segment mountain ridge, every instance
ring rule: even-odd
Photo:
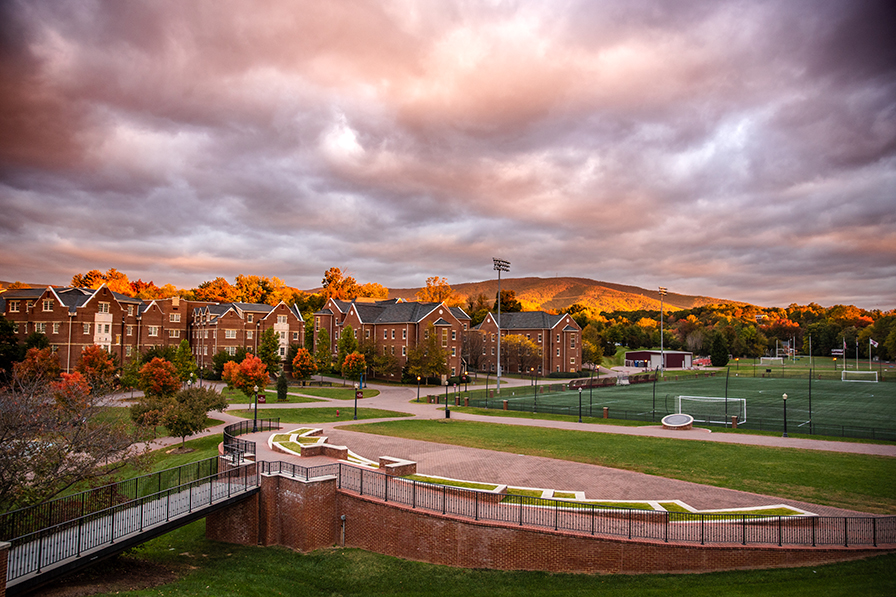
[[[514,291],[524,310],[540,310],[559,311],[578,303],[595,312],[606,311],[660,310],[660,298],[657,291],[634,286],[593,280],[588,278],[572,277],[541,278],[536,277],[502,278],[501,289]],[[682,309],[686,309],[715,304],[749,305],[746,302],[710,297],[669,292],[663,299],[664,306]],[[482,293],[493,302],[498,290],[498,280],[493,280],[455,284],[450,287],[465,305]],[[415,299],[415,295],[421,288],[389,289],[389,298]]]

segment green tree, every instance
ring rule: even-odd
[[[176,351],[172,362],[176,369],[179,379],[183,382],[189,381],[198,368],[191,350],[188,339],[182,339]]]
[[[164,346],[155,346],[148,349],[143,353],[141,359],[144,364],[151,362],[154,358],[159,358],[170,362],[174,362],[176,353],[175,347],[168,345]]]
[[[501,313],[520,312],[522,311],[522,305],[516,298],[515,291],[511,290],[501,290]],[[497,311],[498,306],[497,295],[496,293],[496,299],[493,306],[493,311]]]
[[[207,412],[212,411],[224,412],[228,405],[222,394],[210,386],[203,387],[193,387],[179,391],[167,404],[161,419],[171,437],[181,437],[183,450],[186,437],[207,429]]]
[[[278,401],[284,401],[288,400],[288,383],[285,372],[279,375],[277,379],[276,387],[277,391]]]
[[[243,347],[237,347],[234,355],[229,354],[226,350],[222,349],[213,355],[212,360],[212,367],[216,379],[221,379],[224,369],[225,364],[232,361],[241,362],[248,354],[247,350]]]
[[[729,361],[729,353],[728,344],[724,334],[714,331],[711,345],[710,358],[712,366],[717,367],[725,367]]]
[[[27,336],[24,341],[24,349],[26,350],[33,348],[44,349],[50,347],[50,342],[48,337],[44,334],[40,332],[34,331]]]
[[[325,329],[321,329],[318,333],[317,342],[317,347],[314,356],[318,369],[318,370],[322,375],[324,371],[329,371],[332,365],[332,361],[331,344],[329,334]]]
[[[408,360],[408,372],[412,377],[420,376],[427,379],[447,374],[450,370],[447,361],[449,352],[441,347],[435,326],[430,323],[424,332],[424,341],[409,351]]]
[[[21,359],[21,353],[17,336],[15,333],[15,327],[13,323],[9,321],[0,313],[0,386],[5,376],[11,373],[13,363]]]
[[[140,370],[143,364],[139,358],[133,358],[124,365],[121,370],[120,381],[122,389],[131,390],[131,397],[133,397],[133,390],[139,387],[140,377]]]
[[[259,343],[257,355],[266,366],[269,373],[273,375],[277,374],[280,370],[280,366],[281,360],[279,354],[279,334],[272,328],[267,328],[261,335]]]
[[[342,364],[348,354],[358,351],[358,344],[353,327],[350,325],[345,325],[340,335],[337,345],[337,362]],[[342,375],[346,375],[344,371]]]

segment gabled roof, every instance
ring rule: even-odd
[[[532,312],[514,312],[501,314],[501,329],[507,331],[533,329],[551,329],[566,319],[566,314],[552,314],[541,311],[534,311]],[[563,331],[572,331],[577,332],[579,329],[569,324]],[[495,313],[489,313],[487,317],[491,318],[494,322],[497,320]],[[474,329],[480,329],[481,324]]]
[[[238,302],[229,303],[240,311],[244,312],[259,313],[269,313],[274,307],[270,305]]]

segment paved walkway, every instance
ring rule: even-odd
[[[419,473],[468,480],[570,491],[584,491],[588,499],[682,501],[698,509],[714,509],[788,504],[822,515],[838,516],[856,514],[851,511],[745,492],[719,488],[623,470],[540,457],[513,454],[421,441],[372,435],[351,430],[352,420],[343,422],[313,425],[323,429],[332,444],[348,446],[352,451],[372,460],[382,456],[392,456],[417,461]],[[896,446],[737,434],[711,433],[706,430],[673,431],[654,425],[635,427],[473,415],[452,411],[451,418],[502,424],[537,426],[595,432],[795,448],[878,455],[896,457]],[[444,419],[444,406],[415,401],[417,387],[372,386],[380,395],[360,401],[359,406],[408,412],[420,418]],[[268,432],[240,436],[257,444],[259,458],[263,460],[297,460],[308,467],[333,461],[323,457],[295,459],[267,448]],[[273,410],[332,406],[350,415],[354,401],[317,398],[319,402],[266,404],[263,408]],[[245,419],[226,412],[211,415],[225,422],[198,436],[221,433],[225,425]],[[171,445],[179,443],[178,438],[163,438],[154,445]],[[421,388],[421,401],[429,393],[435,394],[439,388]],[[506,380],[507,386],[526,385],[526,381]],[[245,409],[247,405],[232,405],[230,410]],[[290,393],[301,394],[301,388],[291,388]],[[369,418],[356,423],[373,422]]]

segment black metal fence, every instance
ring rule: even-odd
[[[140,534],[151,528],[203,509],[215,503],[245,492],[258,485],[258,477],[253,464],[219,470],[217,466],[219,459],[215,457],[148,475],[4,515],[5,529],[20,529],[7,539],[11,544],[8,556],[7,583],[28,575],[41,573],[45,569],[67,560],[79,558],[89,551],[118,542],[123,538]]]
[[[239,439],[237,436],[250,433],[268,431],[280,428],[280,422],[279,418],[251,420],[243,421],[226,426],[223,432],[223,449],[226,456],[230,457],[233,462],[238,463],[242,462],[246,454],[256,454],[256,443],[254,442]]]
[[[479,521],[490,521],[577,533],[662,541],[707,544],[830,546],[877,546],[881,544],[896,544],[896,516],[832,517],[808,516],[782,516],[755,514],[708,514],[667,512],[603,507],[598,505],[524,496],[511,496],[405,479],[340,463],[336,473],[329,469],[319,472],[317,467],[300,472],[307,478],[337,473],[340,489],[417,509]]]

